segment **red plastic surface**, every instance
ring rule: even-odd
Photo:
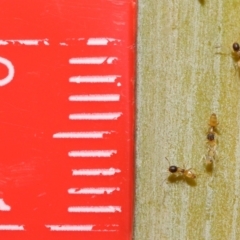
[[[133,159],[134,127],[134,72],[135,16],[136,2],[127,0],[43,0],[39,1],[27,0],[9,0],[0,2],[0,160],[0,239],[50,239],[108,239],[123,240],[132,238],[134,163]]]

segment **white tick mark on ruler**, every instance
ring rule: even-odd
[[[120,191],[120,188],[116,187],[107,187],[103,188],[103,187],[101,188],[72,188],[68,189],[68,193],[71,194],[106,194],[104,193],[110,194],[114,192],[115,191]]]
[[[25,229],[24,230],[24,225],[2,225],[1,223],[0,227],[0,231],[24,231]]]
[[[88,95],[73,95],[69,97],[69,101],[79,101],[83,102],[94,101],[101,101],[105,102],[110,101],[108,102],[119,101],[120,99],[120,95],[118,94],[90,94]]]
[[[111,132],[105,131],[101,131],[97,132],[63,132],[55,133],[53,136],[53,138],[75,138],[73,139],[78,138],[103,138],[103,135],[106,134],[111,134]]]
[[[122,41],[117,39],[111,38],[91,38],[87,39],[83,38],[68,38],[58,43],[60,46],[67,46],[72,43],[76,44],[76,42],[82,42],[86,41],[86,45],[89,46],[104,46],[108,45],[109,42],[114,44],[115,45],[116,45]],[[48,38],[46,38],[42,39],[5,39],[0,40],[0,45],[19,44],[27,46],[38,46],[39,44],[43,44],[46,46],[50,45],[51,41],[50,42]]]
[[[92,231],[103,232],[101,231],[108,232],[112,232],[117,231],[119,230],[115,228],[120,226],[118,225],[108,225],[102,226],[100,227],[104,227],[107,229],[102,228],[102,229],[97,228],[97,225],[45,225],[46,227],[50,229],[50,231]],[[109,229],[109,227],[113,227],[116,229]],[[94,228],[96,228],[95,230]]]
[[[99,175],[106,176],[111,176],[117,174],[115,173],[119,173],[122,171],[119,169],[112,168],[108,169],[81,169],[75,170],[77,169],[72,170],[72,175],[75,176],[101,176]]]
[[[24,39],[26,40],[22,39],[23,40],[19,39],[13,40],[9,39],[11,40],[0,40],[0,45],[8,45],[10,43],[14,44],[16,43],[28,46],[37,46],[40,44],[38,43],[43,43],[45,45],[49,45],[48,39]]]
[[[69,115],[69,119],[72,120],[116,120],[123,114],[120,112],[116,112],[114,113],[85,113],[71,114]]]
[[[69,78],[69,82],[80,83],[111,83],[115,82],[116,79],[122,76],[118,75],[107,75],[105,76],[74,76]]]
[[[106,60],[107,64],[111,64],[115,61],[113,60],[118,60],[118,58],[116,57],[80,57],[78,58],[73,58],[69,59],[69,63],[72,64],[103,64]]]
[[[106,45],[110,42],[116,42],[116,41],[120,42],[119,40],[112,38],[89,38],[87,42],[87,45],[92,45],[99,46]]]
[[[68,212],[73,212],[78,213],[82,212],[89,213],[89,212],[94,213],[110,213],[121,212],[121,207],[119,206],[73,206],[68,208]]]
[[[28,45],[38,45],[39,41],[40,40],[19,40],[17,41],[21,44]],[[47,41],[48,40],[44,40],[43,42],[48,44],[49,45]]]
[[[0,40],[0,45],[8,45],[8,42],[3,40]]]
[[[92,231],[92,230],[95,225],[46,225],[47,228],[50,228],[51,231]]]
[[[70,151],[68,154],[69,157],[111,157],[112,155],[117,153],[117,150],[81,150],[77,151]]]

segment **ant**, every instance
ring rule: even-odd
[[[216,140],[218,131],[217,128],[217,127],[219,123],[217,119],[217,117],[215,113],[212,113],[208,122],[209,128],[207,134],[208,149],[207,154],[203,156],[206,162],[206,167],[212,170],[214,159],[215,161],[216,156],[217,138]]]
[[[237,71],[237,68],[240,68],[240,44],[238,42],[234,42],[231,47],[231,54],[233,59],[235,63],[234,66]],[[217,54],[225,55],[229,55],[229,53],[224,53],[218,52]],[[221,46],[216,46],[216,48],[220,47]]]
[[[210,127],[208,131],[207,136],[208,144],[212,147],[216,145],[216,138],[217,130],[216,128],[219,123],[217,119],[217,117],[215,113],[214,113],[212,114],[211,114],[208,125],[210,126]]]
[[[232,54],[235,61],[237,62],[236,65],[237,66],[240,68],[240,47],[239,43],[235,42],[232,44]]]
[[[178,167],[174,165],[170,165],[170,164],[169,160],[165,157],[166,160],[168,161],[169,165],[168,171],[173,174],[176,174],[178,177],[179,175],[185,177],[183,178],[194,179],[196,178],[196,174],[192,171],[192,168],[187,169]]]

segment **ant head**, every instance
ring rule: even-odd
[[[207,138],[209,141],[213,141],[215,137],[214,133],[209,133],[207,134]]]
[[[173,165],[170,165],[170,163],[167,157],[164,158],[168,161],[169,165],[169,169],[168,167],[169,172],[174,173],[176,173],[178,169],[178,167]]]
[[[170,166],[169,168],[169,172],[174,173],[176,173],[178,169],[178,167],[174,166]]]
[[[239,43],[235,42],[234,42],[232,46],[234,52],[238,52],[240,49]]]

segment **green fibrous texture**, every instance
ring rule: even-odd
[[[139,0],[138,27],[137,92],[137,122],[136,161],[136,190],[135,223],[134,235],[136,240],[206,240],[238,240],[240,235],[240,143],[239,139],[240,119],[240,72],[231,54],[231,47],[233,42],[240,42],[240,0],[207,0],[203,1],[193,0]],[[203,157],[207,152],[207,132],[209,128],[208,121],[212,113],[216,113],[219,122],[217,140],[217,154],[212,171],[207,171]],[[197,174],[196,184],[192,184],[182,179],[175,181],[169,181],[168,163],[165,158],[166,156],[172,165],[188,168],[193,167]]]

